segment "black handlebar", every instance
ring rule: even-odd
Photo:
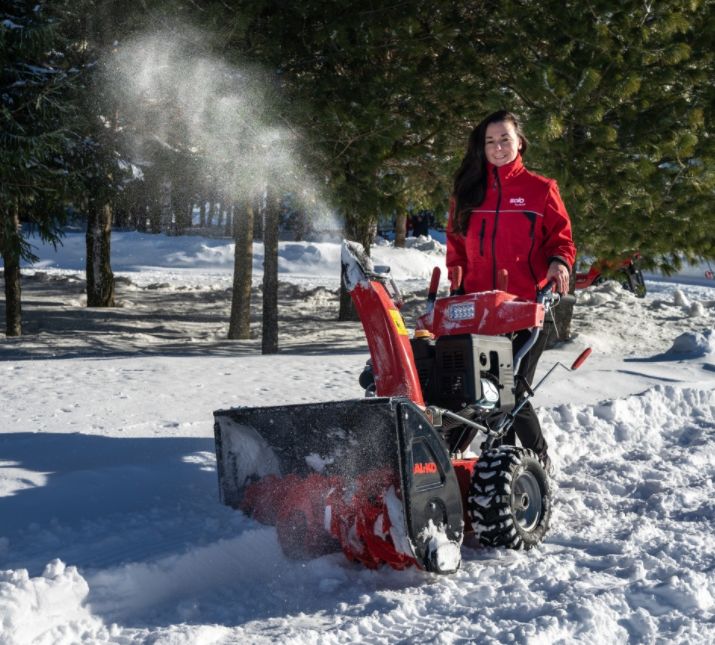
[[[536,301],[538,303],[543,303],[547,300],[556,300],[559,296],[553,289],[555,282],[552,280],[547,283],[543,288],[537,290]]]
[[[572,304],[576,303],[576,297],[572,294],[563,294],[553,291],[555,281],[551,280],[541,289],[537,291],[536,302],[542,304],[546,303],[548,301],[553,306],[561,302]]]

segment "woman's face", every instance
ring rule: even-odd
[[[521,142],[515,130],[514,124],[509,121],[491,123],[487,126],[485,136],[485,154],[487,161],[496,166],[501,166],[511,162],[515,159],[521,148]]]

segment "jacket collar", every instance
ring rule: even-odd
[[[496,170],[501,184],[507,181],[521,172],[524,168],[521,155],[517,154],[516,158],[511,162],[502,166],[497,167],[488,162],[487,165],[488,177],[493,179],[495,170]]]

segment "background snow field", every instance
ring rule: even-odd
[[[715,643],[715,289],[702,280],[647,280],[648,296],[639,300],[612,282],[579,293],[573,326],[574,339],[544,354],[537,378],[557,361],[569,364],[587,345],[594,355],[575,373],[557,370],[535,398],[556,469],[554,518],[544,544],[527,553],[463,546],[461,571],[443,578],[419,571],[367,570],[336,554],[301,563],[284,558],[274,531],[219,503],[213,440],[213,410],[233,406],[335,400],[362,396],[356,378],[369,355],[360,323],[337,323],[338,243],[280,243],[280,354],[262,357],[259,340],[226,341],[234,249],[224,240],[115,233],[111,241],[119,307],[107,311],[84,308],[84,235],[70,234],[58,251],[39,246],[40,263],[23,271],[25,336],[0,342],[0,644],[36,643],[467,643]],[[421,311],[432,266],[444,264],[444,248],[436,241],[422,238],[404,251],[384,244],[374,248],[375,263],[389,265],[406,295],[405,317],[409,328]],[[262,246],[255,245],[254,321],[259,335]]]

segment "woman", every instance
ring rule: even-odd
[[[521,162],[528,144],[515,115],[507,111],[498,111],[485,118],[471,133],[466,154],[455,176],[447,235],[447,266],[452,289],[467,292],[487,291],[503,287],[500,277],[501,270],[506,270],[507,290],[521,298],[534,300],[539,282],[553,281],[558,292],[567,293],[576,251],[572,238],[570,219],[561,198],[555,181],[528,171]],[[507,442],[514,443],[514,431],[524,447],[534,449],[547,470],[551,469],[546,443],[533,407],[528,402],[519,413]],[[531,385],[538,359],[544,348],[547,336],[543,335],[522,361],[517,382],[517,396],[523,392],[523,379]],[[521,332],[512,339],[515,353],[526,341],[529,332]]]

